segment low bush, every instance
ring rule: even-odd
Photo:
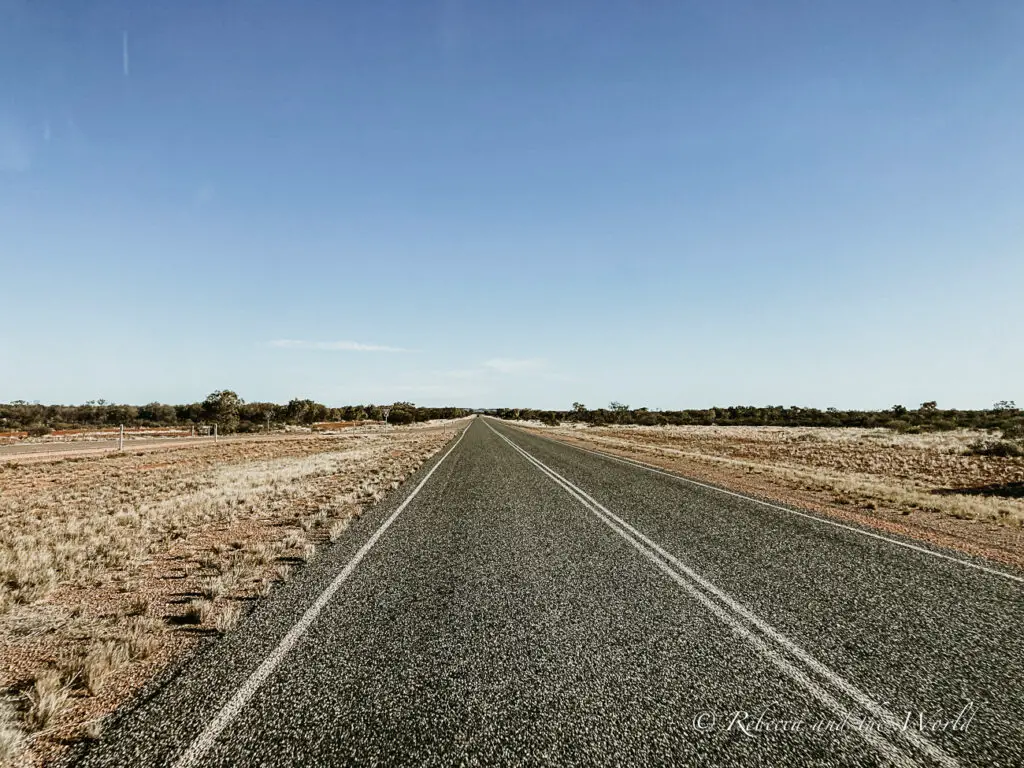
[[[987,441],[977,441],[971,444],[968,451],[969,454],[974,455],[994,457],[1004,457],[1008,458],[1024,456],[1024,449],[1015,441],[1005,440]]]
[[[1024,422],[1016,421],[1018,422],[1011,422],[1003,426],[1001,430],[1003,439],[1006,440],[1020,440],[1024,439]]]

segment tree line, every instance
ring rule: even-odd
[[[34,435],[42,435],[61,429],[116,427],[123,424],[128,427],[189,427],[195,425],[217,425],[219,433],[252,432],[289,425],[309,426],[316,423],[373,420],[384,420],[384,408],[390,408],[387,421],[392,424],[405,424],[443,418],[457,418],[470,414],[470,409],[454,407],[428,408],[400,401],[389,406],[369,404],[329,407],[309,399],[294,399],[283,405],[269,402],[247,402],[231,390],[217,390],[201,402],[173,405],[153,402],[145,405],[130,405],[110,403],[102,399],[90,401],[83,405],[44,405],[22,401],[0,404],[0,432],[26,431]]]
[[[516,420],[534,420],[549,424],[564,422],[579,422],[595,425],[711,425],[768,426],[882,427],[906,433],[952,430],[962,428],[1001,430],[1006,438],[1024,438],[1024,414],[1013,401],[999,401],[990,409],[978,410],[941,409],[934,400],[913,408],[897,405],[885,410],[871,411],[807,408],[796,406],[736,406],[681,410],[650,410],[646,408],[633,408],[618,402],[611,402],[607,408],[592,409],[577,401],[568,410],[541,410],[525,408],[502,408],[488,411],[501,418]]]
[[[403,401],[388,406],[371,404],[330,407],[309,399],[292,399],[286,404],[245,401],[232,390],[217,390],[200,402],[176,405],[153,403],[135,406],[97,400],[81,405],[44,405],[19,401],[0,405],[0,431],[26,431],[32,434],[46,434],[53,430],[95,427],[185,427],[216,424],[220,432],[251,432],[288,425],[308,426],[318,423],[384,419],[384,408],[390,408],[388,423],[405,424],[443,418],[458,418],[473,413],[472,409],[456,407],[424,407]],[[880,427],[908,433],[966,428],[1000,430],[1006,438],[1024,438],[1024,412],[1012,401],[1000,401],[987,410],[941,409],[933,400],[911,409],[899,404],[888,409],[873,411],[807,408],[796,406],[735,406],[680,410],[653,410],[612,402],[608,407],[591,409],[576,401],[568,410],[543,410],[527,408],[496,408],[486,412],[510,420],[534,420],[546,423],[579,422],[595,425],[702,425]]]

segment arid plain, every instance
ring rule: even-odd
[[[338,537],[366,504],[380,499],[453,437],[454,422],[432,422],[408,427],[347,429],[333,434],[297,434],[202,443],[169,441],[163,446],[146,443],[137,450],[127,441],[125,451],[62,457],[57,443],[47,455],[0,455],[0,731],[0,759],[39,764],[57,757],[68,743],[101,735],[104,717],[160,670],[183,656],[203,638],[231,631],[247,604],[291,577],[293,571],[315,556],[317,547]]]

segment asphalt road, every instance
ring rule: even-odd
[[[494,420],[475,419],[461,438],[365,516],[297,578],[260,603],[233,633],[214,641],[123,711],[99,743],[76,759],[88,766],[489,765],[1024,765],[1024,587],[1019,574],[1004,575],[706,488],[524,433]]]

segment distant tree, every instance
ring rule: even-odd
[[[937,401],[928,401],[921,404],[919,410],[923,412],[933,413],[933,412],[937,411]]]
[[[288,422],[298,424],[310,424],[327,421],[331,411],[325,406],[310,399],[292,399],[287,405],[285,411],[285,417]]]
[[[240,407],[244,401],[232,390],[219,390],[210,394],[204,401],[202,405],[202,414],[203,418],[216,424],[221,432],[232,432],[237,430],[239,423],[239,415]]]
[[[629,406],[625,404],[616,401],[612,401],[609,405],[609,409],[612,411],[612,420],[616,423],[625,423],[629,420],[628,416],[629,412]]]
[[[1018,410],[1014,400],[1003,400],[995,403],[993,406],[993,411],[1011,411]]]
[[[139,407],[138,414],[139,419],[152,425],[170,425],[175,423],[177,419],[176,409],[172,406],[154,402],[143,406]]]
[[[387,420],[389,424],[398,425],[413,423],[416,419],[416,405],[406,402],[396,402],[391,407]]]
[[[343,415],[342,420],[351,421],[364,420],[368,418],[367,413],[364,407],[360,405],[356,406],[346,406],[343,410]]]
[[[897,404],[892,407],[891,410],[892,413],[897,416],[902,416],[907,413],[907,409],[904,405]]]
[[[127,405],[110,405],[105,408],[105,421],[108,425],[131,424],[135,423],[138,419],[138,410],[136,407]]]
[[[570,421],[584,422],[589,420],[589,413],[585,405],[579,402],[574,402],[572,405],[572,409],[568,417]]]

